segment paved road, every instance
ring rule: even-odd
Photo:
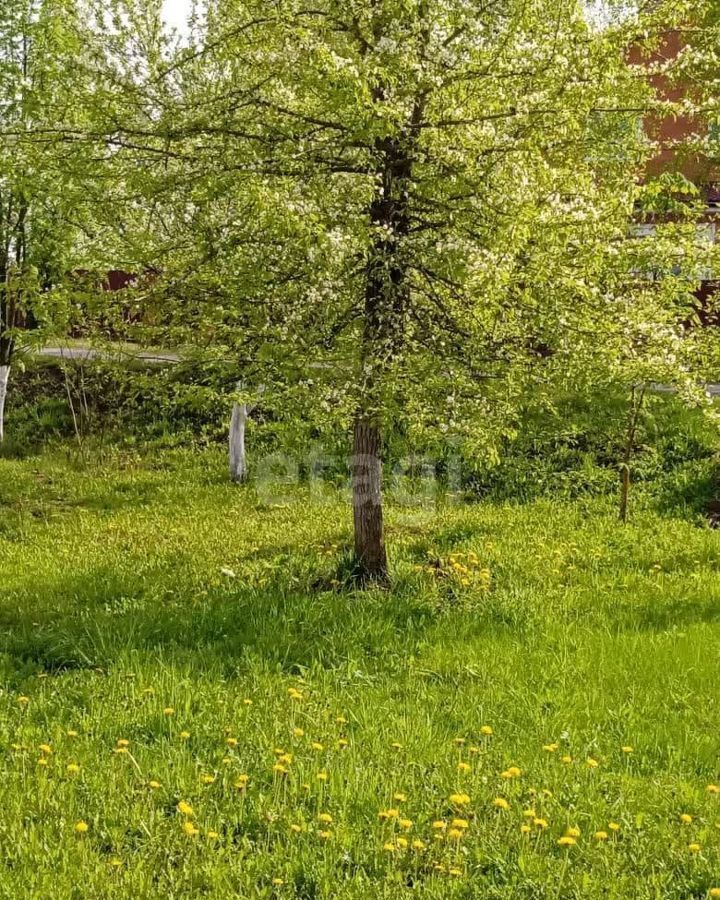
[[[137,352],[119,349],[115,352],[79,347],[44,347],[37,352],[39,356],[73,360],[89,360],[101,358],[113,359],[124,358],[150,363],[176,363],[180,361],[180,357],[175,353],[145,351]]]

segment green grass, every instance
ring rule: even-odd
[[[328,490],[288,488],[271,503],[265,492],[226,485],[221,455],[167,453],[143,456],[116,453],[80,466],[58,454],[0,463],[0,896],[11,898],[201,897],[392,898],[705,898],[720,881],[720,797],[706,790],[720,779],[720,537],[698,524],[639,508],[632,524],[620,529],[607,502],[415,506],[389,503],[388,535],[394,573],[393,591],[354,593],[341,585],[350,535],[346,497]],[[432,822],[466,819],[459,843]],[[422,851],[397,845],[404,817],[414,822],[405,839],[428,845]],[[272,772],[278,749],[292,755],[285,775]],[[575,847],[557,845],[569,826],[581,829]],[[194,808],[191,820],[176,810],[181,799]],[[465,807],[449,801],[459,791],[471,799]],[[500,777],[509,766],[520,767],[520,778]],[[496,797],[508,799],[508,811],[492,806]],[[398,808],[399,816],[382,820],[380,811]],[[546,830],[522,813],[532,808]]]

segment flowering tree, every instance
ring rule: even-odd
[[[178,328],[234,357],[246,383],[266,385],[266,397],[281,392],[294,416],[310,415],[316,423],[344,422],[352,433],[353,512],[358,577],[383,582],[388,576],[381,498],[383,433],[400,422],[408,433],[450,435],[474,449],[489,445],[528,387],[550,385],[560,365],[580,372],[622,331],[629,306],[627,236],[636,198],[636,180],[650,151],[635,124],[651,99],[646,87],[628,68],[625,56],[639,17],[603,29],[590,25],[581,2],[561,4],[540,0],[477,5],[457,0],[277,0],[211,0],[183,46],[170,46],[160,33],[158,3],[115,0],[112,34],[96,37],[95,132],[113,144],[112,166],[126,165],[125,185],[134,182],[152,204],[155,227],[143,236],[143,254],[161,258]],[[666,321],[670,287],[645,294],[645,322]]]

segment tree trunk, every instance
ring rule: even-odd
[[[639,386],[633,386],[631,393],[624,457],[620,467],[621,481],[619,512],[619,519],[624,525],[627,521],[629,506],[629,498],[631,483],[631,465],[636,436],[644,401],[646,388],[644,384]]]
[[[245,447],[245,429],[248,416],[248,409],[247,404],[235,403],[233,406],[229,434],[229,469],[231,482],[242,483],[247,479],[247,467]]]
[[[4,441],[4,418],[5,404],[7,393],[7,387],[11,369],[10,365],[0,365],[0,442]]]
[[[381,435],[379,427],[361,414],[357,414],[354,426],[354,443],[352,465],[352,483],[356,565],[360,582],[387,583],[389,579],[388,566],[383,533]]]

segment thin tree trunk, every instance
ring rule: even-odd
[[[7,392],[7,387],[11,369],[11,365],[0,365],[0,442],[4,441],[4,415]]]
[[[359,579],[363,582],[387,583],[389,579],[387,556],[384,542],[382,496],[382,464],[381,453],[382,439],[379,427],[361,414],[357,414],[354,426],[354,441],[352,465],[352,484],[356,565]]]
[[[229,469],[231,482],[242,483],[247,479],[247,467],[245,445],[245,429],[248,416],[248,408],[247,404],[234,403],[233,407],[229,432]]]
[[[636,435],[645,394],[645,386],[643,383],[638,391],[637,386],[632,387],[630,410],[628,418],[628,426],[623,461],[620,466],[621,482],[619,512],[619,519],[624,525],[627,521],[629,506],[629,498],[631,483],[631,465]]]

